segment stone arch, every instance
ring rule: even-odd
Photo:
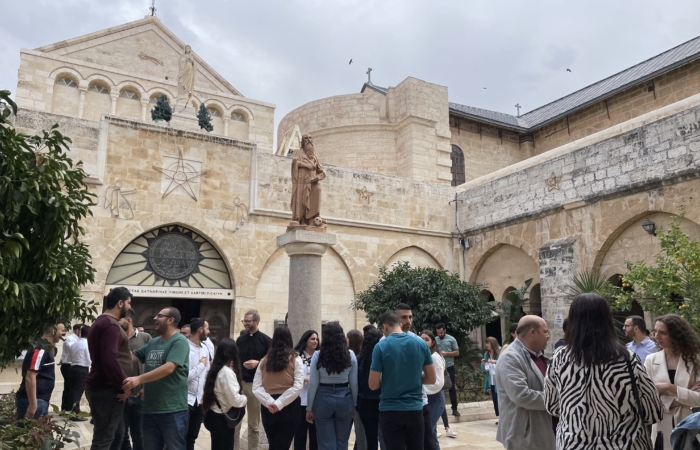
[[[106,284],[106,279],[113,262],[129,244],[140,236],[150,231],[164,226],[177,225],[191,230],[201,235],[218,251],[227,267],[235,295],[238,296],[242,288],[242,276],[245,272],[243,264],[237,256],[231,254],[230,250],[236,248],[221,231],[208,225],[203,219],[193,218],[187,223],[157,216],[148,216],[138,223],[133,222],[114,238],[103,253],[93,258],[99,261],[102,266],[96,272],[94,285],[97,290],[103,291]]]
[[[115,87],[115,91],[118,92],[119,97],[117,98],[116,113],[117,116],[126,117],[137,119],[141,119],[142,115],[142,110],[141,101],[145,96],[145,90],[137,83],[130,81],[124,81]],[[122,92],[129,90],[139,95],[139,100],[126,98],[122,97]]]
[[[80,88],[84,81],[82,75],[74,69],[63,67],[52,72],[49,78],[51,80],[52,98],[51,113],[56,114],[77,117],[79,113],[80,95]],[[64,77],[69,77],[77,84],[76,88],[65,86],[57,86],[56,81]]]
[[[85,78],[88,84],[88,87],[92,85],[96,82],[100,82],[109,88],[110,94],[116,86],[116,83],[112,79],[104,75],[95,73]]]
[[[393,255],[406,248],[411,247],[416,247],[426,252],[439,264],[440,268],[447,268],[447,260],[444,254],[438,249],[428,242],[422,240],[415,242],[408,238],[404,238],[394,242],[386,248],[375,262],[374,267],[374,272],[378,273],[380,267],[385,267],[387,262]]]
[[[211,114],[211,123],[214,128],[212,133],[219,135],[226,135],[225,131],[224,120],[226,113],[226,108],[220,101],[216,100],[208,100],[204,101],[205,107],[209,110],[214,110],[218,112],[219,116]]]
[[[663,228],[667,229],[668,225],[677,215],[665,212],[652,211],[645,214],[636,215],[634,219],[627,220],[607,238],[594,262],[594,269],[600,271],[606,278],[615,273],[626,273],[626,261],[634,262],[642,260],[652,264],[656,254],[661,251],[661,243],[659,239],[648,234],[642,227],[643,221],[647,218],[656,223],[657,229]],[[680,223],[681,229],[693,237],[700,237],[700,225],[687,218],[683,218]]]
[[[173,101],[175,97],[172,92],[167,89],[160,87],[155,87],[146,91],[144,95],[149,99],[153,98],[157,93],[158,97],[165,94],[168,99],[168,101],[173,107]]]
[[[409,246],[400,250],[389,257],[385,263],[385,267],[389,269],[393,265],[402,260],[397,257],[403,254],[413,259],[422,257],[424,264],[420,264],[419,267],[430,267],[438,269],[442,269],[443,267],[432,255],[419,247],[415,246]],[[417,250],[418,254],[408,255],[409,252],[416,252]],[[405,261],[408,259],[402,259]]]
[[[112,95],[116,95],[113,81],[105,76],[98,74],[94,74],[86,78],[88,89],[85,95],[84,105],[82,118],[88,120],[97,121],[101,120],[102,115],[112,113]],[[89,89],[97,85],[101,86],[108,90],[108,93],[93,92]]]
[[[226,114],[229,119],[229,123],[227,136],[240,139],[247,140],[250,138],[250,125],[253,118],[252,114],[249,109],[241,105],[235,105],[228,110]],[[229,118],[235,113],[241,114],[246,120],[243,122]]]
[[[512,290],[520,288],[527,279],[533,278],[533,284],[539,283],[539,261],[534,259],[523,250],[517,247],[507,244],[499,244],[485,255],[478,271],[473,272],[471,281],[480,283],[488,288],[493,294],[497,301],[502,301],[505,295]]]
[[[254,120],[254,116],[251,110],[247,107],[241,104],[235,104],[228,108],[227,113],[229,116],[233,113],[235,112],[239,112],[245,115],[248,121]]]
[[[221,101],[214,99],[208,99],[199,103],[203,103],[207,108],[215,106],[219,111],[221,113],[222,117],[226,114],[227,114],[228,109]]]
[[[489,257],[503,245],[510,245],[518,248],[522,250],[527,254],[535,261],[539,261],[539,251],[526,241],[516,236],[507,235],[497,237],[490,247],[485,250],[482,250],[481,253],[475,253],[474,257],[468,259],[472,261],[476,260],[471,272],[470,278],[469,282],[474,282],[483,265]],[[478,247],[474,247],[474,251],[476,251]],[[482,243],[481,249],[482,248],[485,243]]]
[[[525,305],[525,309],[526,313],[535,315],[542,316],[541,290],[540,282],[531,286],[529,293],[529,301]]]

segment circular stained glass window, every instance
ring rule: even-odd
[[[148,260],[153,271],[162,278],[168,280],[173,280],[185,278],[193,273],[201,260],[198,248],[195,242],[187,236],[177,233],[166,233],[155,238],[149,247],[148,252]]]

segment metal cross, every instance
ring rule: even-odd
[[[152,5],[149,9],[151,13],[151,16],[156,16],[155,0],[152,0]]]
[[[519,118],[520,114],[520,109],[521,107],[518,102],[516,105],[514,105],[517,109],[517,115]]]
[[[372,68],[368,68],[368,71],[366,73],[368,76],[368,83],[371,84],[371,71],[373,70]]]

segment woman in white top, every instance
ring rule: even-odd
[[[269,450],[289,450],[293,440],[301,408],[299,396],[303,388],[304,380],[304,365],[294,348],[291,333],[287,327],[281,326],[275,329],[267,355],[259,362],[253,383],[253,393],[261,404],[261,420],[268,440]]]
[[[295,348],[304,365],[304,383],[302,391],[300,395],[301,405],[300,413],[294,438],[294,450],[307,450],[307,434],[309,442],[308,450],[316,450],[318,449],[315,423],[310,423],[306,421],[307,398],[309,382],[309,373],[312,356],[318,347],[319,341],[318,333],[313,330],[308,330],[302,336]]]
[[[488,378],[490,383],[490,388],[495,414],[498,418],[499,415],[497,389],[496,382],[496,370],[498,357],[501,351],[497,340],[493,337],[487,337],[485,346],[486,348],[482,361],[482,369],[489,374]]]
[[[424,432],[431,433],[433,437],[433,450],[439,450],[440,448],[437,436],[437,424],[445,408],[445,402],[444,395],[442,391],[444,384],[444,376],[446,364],[438,349],[435,336],[431,330],[423,330],[420,336],[426,343],[430,349],[436,373],[436,383],[423,386],[428,398],[428,407],[430,411],[430,421],[431,429]]]
[[[247,398],[242,392],[241,383],[241,375],[239,351],[234,340],[229,338],[223,338],[219,344],[205,382],[202,400],[202,407],[205,412],[204,424],[211,434],[211,450],[229,450],[233,449],[234,429],[229,427],[224,415],[231,407],[242,408],[246,406]]]

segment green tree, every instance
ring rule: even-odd
[[[393,266],[391,270],[381,268],[378,280],[366,290],[358,294],[352,304],[355,310],[364,310],[370,323],[376,323],[381,315],[388,310],[392,310],[397,303],[406,303],[412,307],[413,317],[413,331],[417,333],[424,329],[434,330],[434,325],[441,322],[446,324],[448,330],[457,340],[461,347],[470,331],[493,320],[493,310],[480,293],[484,289],[483,285],[461,281],[457,274],[431,268],[414,268],[404,261]]]
[[[40,136],[29,136],[16,132],[9,119],[17,112],[17,106],[10,98],[10,91],[0,91],[0,102],[3,106],[0,118],[0,257],[0,368],[10,363],[40,335],[46,326],[76,318],[82,320],[92,319],[97,311],[93,302],[85,303],[81,297],[80,286],[95,280],[87,245],[79,241],[84,232],[79,222],[90,213],[90,208],[94,203],[94,195],[89,192],[84,182],[87,176],[80,163],[74,164],[66,154],[70,140],[59,132],[57,124]]]
[[[213,126],[211,123],[211,116],[209,112],[205,107],[204,104],[200,104],[197,116],[200,129],[203,129],[209,132],[213,131]]]
[[[166,94],[157,99],[156,105],[151,112],[151,116],[154,121],[161,120],[165,120],[166,122],[170,122],[172,115],[172,109],[168,102]]]
[[[653,315],[661,315],[671,313],[677,314],[689,321],[696,330],[700,332],[700,241],[692,238],[681,230],[680,223],[685,213],[684,208],[679,216],[674,217],[668,231],[658,230],[656,235],[661,245],[661,252],[656,255],[653,266],[643,261],[633,263],[627,262],[628,273],[624,275],[613,306],[617,309],[630,309],[633,299]]]
[[[533,280],[532,278],[525,281],[524,285],[520,289],[514,290],[508,293],[505,300],[501,302],[493,301],[489,302],[490,306],[492,306],[501,318],[505,319],[505,330],[509,330],[512,323],[516,323],[524,316],[524,312],[523,308],[525,303],[529,301],[528,293],[527,291]]]

